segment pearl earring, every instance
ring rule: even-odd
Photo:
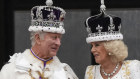
[[[112,55],[109,51],[108,55]]]

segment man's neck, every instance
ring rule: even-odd
[[[32,49],[32,50],[35,54],[36,55],[40,58],[45,59],[46,60],[51,58],[45,55],[43,55],[43,54],[40,50],[39,48],[34,45],[31,49]]]

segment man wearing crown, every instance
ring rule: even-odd
[[[12,57],[11,55],[10,59],[7,64],[4,65],[0,73],[0,79],[78,79],[78,78],[73,71],[69,65],[65,63],[61,63],[57,57],[56,55],[59,48],[61,44],[61,38],[63,33],[64,35],[65,31],[63,21],[64,20],[64,16],[66,13],[63,9],[58,7],[52,6],[52,2],[53,1],[49,0],[47,1],[46,2],[47,6],[36,6],[32,8],[31,12],[31,16],[32,20],[31,21],[31,25],[28,30],[31,32],[31,38],[30,36],[32,46],[30,49],[26,49],[23,53],[15,53]]]

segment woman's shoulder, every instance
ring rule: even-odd
[[[140,70],[140,61],[138,60],[127,60],[123,62],[125,66],[126,67],[130,69],[131,71],[136,70]]]
[[[89,67],[88,65],[86,69],[89,69],[87,70],[92,69],[94,68],[94,65],[89,65]]]
[[[99,65],[89,65],[88,67],[87,65],[87,70],[91,70],[95,68],[96,66],[97,68],[101,66]]]
[[[126,60],[128,61],[124,61],[124,66],[125,64],[124,68],[125,66],[127,70],[125,70],[129,73],[127,74],[130,75],[130,78],[135,79],[139,79],[140,77],[140,61],[138,60]]]
[[[100,67],[100,65],[89,65],[88,67],[87,65],[86,72],[87,73],[91,73],[95,70],[98,70]]]
[[[96,69],[99,70],[98,68],[100,68],[100,65],[91,65],[87,66],[85,75],[85,79],[90,79],[88,78],[93,79],[94,75],[95,77]]]
[[[134,66],[139,65],[140,67],[140,61],[138,60],[125,60],[124,63],[126,65]]]

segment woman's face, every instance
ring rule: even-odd
[[[92,43],[92,47],[91,51],[95,58],[96,63],[100,64],[105,62],[109,57],[109,56],[104,46],[103,42],[92,42],[91,45]]]

